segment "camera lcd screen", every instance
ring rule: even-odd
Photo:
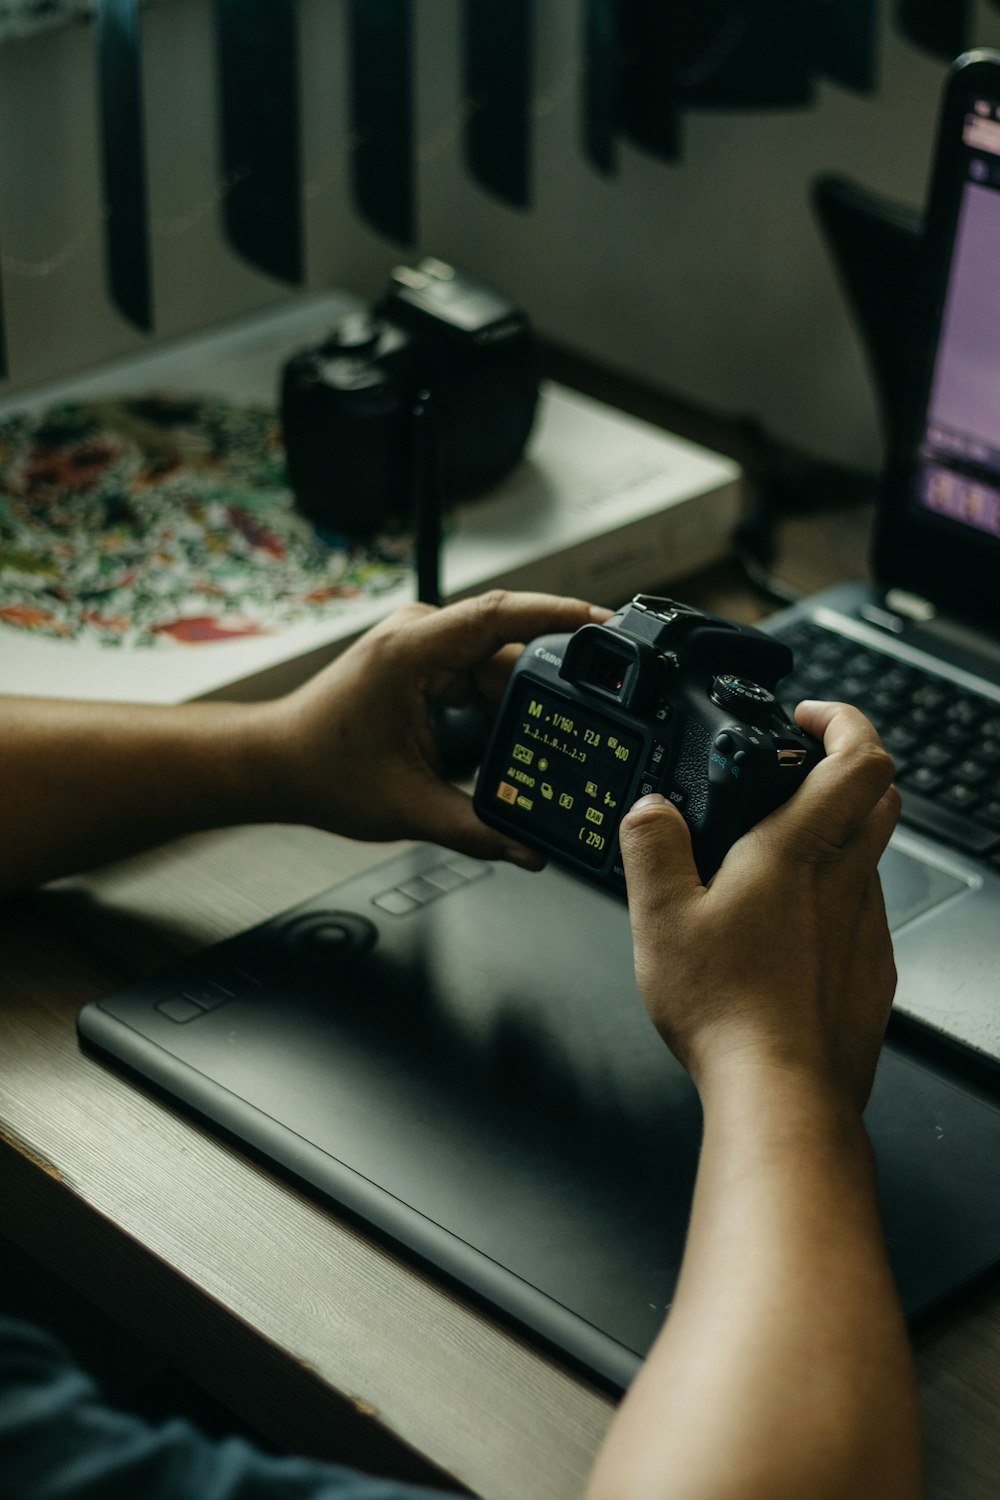
[[[510,733],[491,759],[493,785],[483,789],[506,806],[506,810],[555,847],[562,848],[595,869],[601,867],[614,843],[618,822],[626,810],[625,798],[641,759],[643,738],[602,715],[531,680],[519,683],[505,718]]]

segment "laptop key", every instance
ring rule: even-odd
[[[954,751],[950,748],[933,741],[915,747],[913,751],[913,758],[924,764],[936,769],[940,769],[950,765],[954,759]]]
[[[989,772],[987,768],[979,763],[976,759],[971,758],[962,761],[955,768],[954,773],[957,780],[970,787],[977,787],[988,778]]]
[[[938,800],[952,809],[963,812],[970,812],[979,799],[979,792],[962,782],[957,782],[946,787],[939,795]]]
[[[946,711],[947,718],[954,723],[960,724],[970,728],[978,723],[983,715],[984,705],[968,698],[960,698],[949,707]]]
[[[896,778],[897,782],[906,790],[912,789],[926,795],[934,794],[942,784],[943,780],[941,773],[926,765],[912,766],[904,770],[897,763]]]
[[[928,682],[921,685],[912,695],[912,701],[919,709],[934,710],[939,708],[948,701],[950,695],[947,687],[933,682]]]
[[[906,723],[897,723],[888,728],[882,735],[884,746],[892,753],[910,751],[918,743],[919,737],[915,730]]]
[[[974,727],[960,721],[948,721],[940,732],[942,742],[961,748],[971,748],[975,742],[976,733]]]
[[[898,689],[894,690],[881,686],[871,694],[869,701],[877,722],[879,717],[885,718],[896,715],[904,705],[904,698]]]
[[[955,812],[904,786],[902,793],[902,807],[901,820],[906,826],[940,839],[969,854],[981,856],[1000,844],[1000,832],[986,827],[979,821]]]

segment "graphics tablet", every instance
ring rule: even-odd
[[[78,1021],[82,1040],[147,1081],[491,1306],[612,1389],[626,1386],[664,1319],[679,1271],[700,1137],[700,1112],[694,1088],[654,1031],[634,987],[627,911],[622,901],[553,867],[536,876],[424,846],[409,851],[163,973],[85,1007]],[[887,1047],[866,1118],[875,1145],[890,1256],[907,1314],[914,1317],[1000,1259],[1000,1110],[948,1078]]]

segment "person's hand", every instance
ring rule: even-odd
[[[573,598],[495,591],[439,609],[423,604],[407,605],[380,623],[307,684],[266,708],[267,775],[276,819],[309,823],[356,838],[371,840],[409,838],[436,842],[478,857],[506,859],[530,869],[542,868],[543,858],[486,826],[474,814],[470,797],[444,780],[430,716],[434,707],[473,704],[496,708],[522,644],[542,634],[572,632],[587,622],[605,620],[611,612]]]
[[[707,888],[694,867],[688,826],[672,804],[655,796],[638,803],[622,821],[621,835],[639,986],[654,1024],[704,1092],[732,1068],[758,1065],[803,1071],[821,1087],[835,1089],[860,1109],[868,1095],[895,988],[895,968],[876,866],[898,817],[899,798],[892,781],[894,766],[871,725],[856,709],[837,703],[802,703],[795,714],[803,728],[824,740],[827,754],[789,801],[736,842]]]

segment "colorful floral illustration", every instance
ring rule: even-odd
[[[365,547],[322,534],[296,509],[286,482],[279,426],[274,410],[152,394],[138,399],[59,405],[37,416],[17,414],[0,422],[0,634],[16,631],[65,639],[97,639],[109,647],[169,648],[270,633],[298,622],[329,616],[343,601],[383,593],[397,584],[409,568],[411,544],[407,537],[383,537]]]

